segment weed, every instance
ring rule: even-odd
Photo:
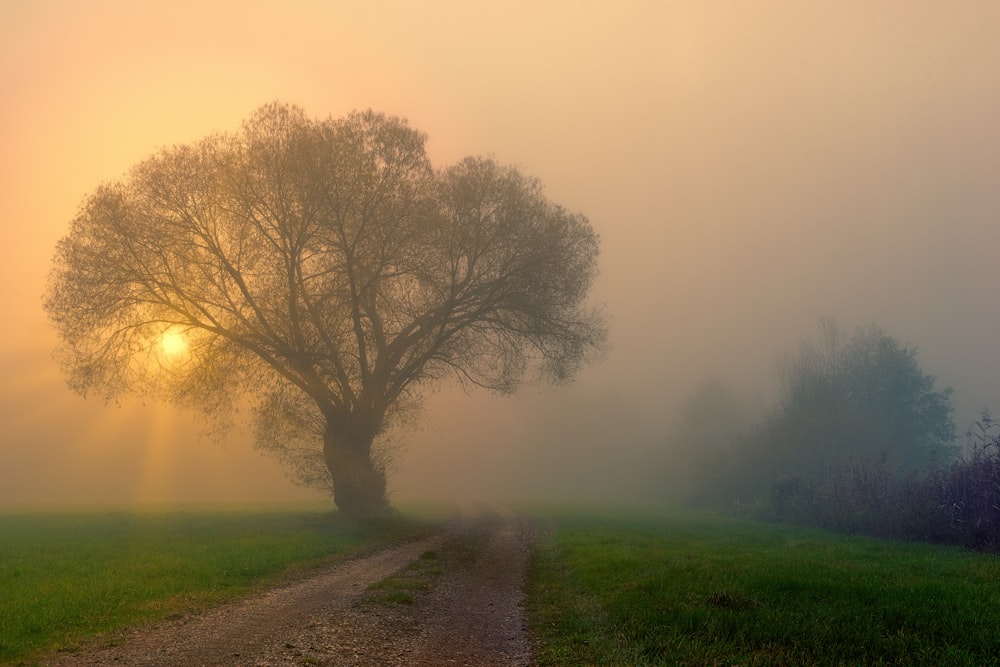
[[[389,604],[414,604],[416,600],[412,594],[404,591],[397,590],[393,590],[380,595],[374,600],[378,603]]]
[[[427,580],[398,575],[394,575],[368,586],[368,590],[409,590],[413,591],[429,589],[430,584]]]
[[[710,606],[725,609],[743,610],[760,604],[752,598],[742,593],[725,590],[711,592],[705,598],[705,602]]]
[[[420,555],[417,560],[413,562],[398,572],[368,586],[370,602],[378,604],[413,604],[416,600],[414,593],[428,590],[433,579],[442,574],[444,570],[437,566],[428,565],[432,561],[436,561],[438,557],[436,552],[427,551]]]

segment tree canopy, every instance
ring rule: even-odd
[[[228,415],[237,402],[249,400],[254,406],[259,446],[283,458],[297,480],[331,486],[339,509],[355,515],[378,514],[387,508],[384,462],[379,456],[375,440],[419,401],[425,388],[445,378],[512,393],[528,373],[554,381],[565,380],[602,350],[607,333],[602,314],[584,303],[597,271],[598,239],[586,218],[548,201],[539,182],[489,158],[471,157],[436,171],[425,153],[425,136],[400,119],[368,111],[315,121],[297,107],[274,103],[255,111],[237,132],[212,135],[194,144],[165,148],[136,166],[123,180],[102,185],[86,198],[56,252],[44,305],[61,338],[57,355],[73,390],[113,397],[149,391],[218,416]],[[168,354],[165,339],[185,351]]]
[[[952,419],[951,388],[935,389],[936,378],[923,372],[917,360],[917,349],[901,343],[875,326],[858,329],[850,339],[830,320],[821,320],[819,336],[802,342],[797,357],[786,357],[779,368],[782,387],[778,410],[772,421],[774,431],[793,439],[802,461],[840,463],[852,459],[881,459],[898,468],[917,468],[927,465],[933,455],[948,456],[954,454],[955,427]]]
[[[858,466],[882,469],[896,475],[946,461],[956,454],[950,388],[936,389],[936,378],[925,373],[918,362],[916,348],[904,345],[875,326],[864,327],[848,337],[833,320],[823,319],[817,335],[803,340],[796,353],[780,357],[777,371],[780,387],[777,403],[757,424],[740,432],[736,438],[703,453],[698,479],[700,486],[694,494],[701,503],[716,504],[760,499],[782,481],[831,476],[833,472]]]

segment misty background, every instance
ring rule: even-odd
[[[71,394],[49,356],[56,340],[40,306],[54,248],[86,194],[162,146],[195,141],[211,132],[233,130],[252,110],[272,99],[299,105],[314,117],[367,108],[402,116],[428,135],[428,153],[437,168],[471,154],[489,154],[541,179],[551,200],[586,215],[602,238],[601,271],[592,299],[610,314],[611,353],[563,388],[525,386],[515,399],[442,387],[410,430],[391,434],[398,454],[389,485],[396,499],[457,495],[481,498],[632,499],[644,484],[672,484],[683,473],[664,445],[682,401],[712,377],[763,410],[774,400],[776,358],[815,332],[820,316],[835,319],[846,331],[871,323],[918,350],[921,367],[953,390],[959,433],[986,406],[1000,406],[1000,298],[997,293],[1000,215],[1000,5],[990,2],[513,2],[500,4],[454,2],[177,2],[163,7],[112,1],[0,3],[0,293],[5,314],[0,339],[0,507],[267,502],[318,497],[285,481],[279,464],[256,453],[247,434],[233,433],[222,442],[203,437],[193,416],[139,401],[109,406]]]

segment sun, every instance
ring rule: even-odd
[[[188,350],[188,343],[183,333],[174,329],[168,329],[161,335],[159,343],[160,351],[164,358],[168,360],[176,360],[186,355]]]

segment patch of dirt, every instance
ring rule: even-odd
[[[125,665],[139,667],[224,667],[411,665],[488,665],[500,667],[531,665],[522,591],[535,530],[528,520],[481,513],[453,522],[437,534],[340,564],[299,581],[214,608],[204,613],[138,628],[116,639],[113,645],[96,645],[40,661],[53,667]],[[368,587],[395,575],[381,587]]]

